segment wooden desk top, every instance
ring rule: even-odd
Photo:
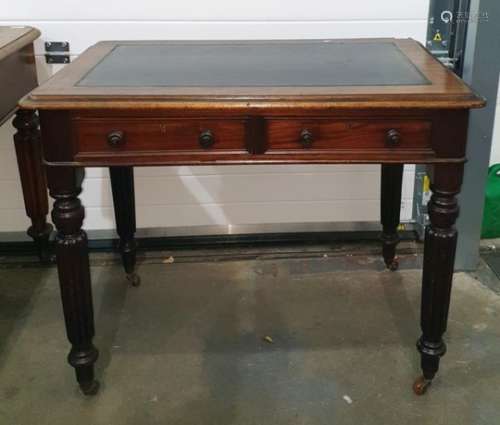
[[[21,49],[36,40],[41,35],[38,29],[26,26],[0,26],[0,60]]]
[[[189,108],[193,109],[244,108],[303,107],[338,108],[470,108],[483,106],[484,100],[472,92],[469,87],[428,53],[419,43],[410,39],[360,39],[356,40],[220,41],[201,42],[197,41],[115,41],[101,42],[88,49],[77,59],[23,100],[20,105],[25,108],[54,109],[129,109],[152,108],[156,109]]]

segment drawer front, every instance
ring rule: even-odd
[[[387,151],[394,150],[398,151],[405,150],[429,150],[431,146],[431,122],[420,120],[346,120],[324,119],[298,120],[288,119],[273,119],[268,122],[268,151],[291,151],[316,152],[342,150],[378,150]]]
[[[373,163],[394,162],[418,163],[438,161],[438,155],[433,148],[432,133],[433,118],[393,117],[316,117],[304,118],[280,116],[190,117],[147,117],[139,116],[74,116],[71,120],[71,152],[68,151],[67,162],[96,166],[105,165],[178,165],[252,163]]]
[[[137,152],[154,152],[203,153],[227,151],[246,151],[244,142],[245,128],[243,119],[224,120],[212,119],[145,119],[135,118],[131,119],[113,118],[81,118],[74,121],[74,128],[78,154],[107,153],[123,154]]]

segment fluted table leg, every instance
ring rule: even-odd
[[[49,238],[53,229],[52,225],[47,223],[46,218],[48,211],[48,204],[47,185],[45,169],[42,162],[42,154],[38,116],[35,111],[22,109],[17,111],[13,124],[17,131],[14,137],[14,141],[26,212],[32,223],[27,232],[30,237],[34,240],[39,258],[42,262],[46,262],[50,260],[49,244]]]
[[[94,364],[98,356],[98,352],[92,342],[94,335],[93,303],[92,298],[89,262],[86,233],[81,229],[84,217],[84,209],[78,197],[81,192],[81,186],[84,176],[84,169],[80,168],[58,167],[48,167],[48,179],[50,194],[55,200],[52,213],[52,219],[57,229],[56,244],[56,254],[61,294],[67,334],[68,338],[72,345],[67,361],[75,368],[77,380],[83,393],[88,395],[97,393],[98,383],[94,378]]]
[[[426,228],[425,239],[421,307],[421,323],[422,335],[416,344],[421,356],[421,364],[423,376],[417,379],[414,385],[414,391],[418,394],[423,394],[438,371],[440,359],[446,352],[446,345],[442,338],[446,331],[453,275],[457,236],[455,224],[459,211],[457,196],[461,187],[463,172],[463,164],[445,164],[434,166],[431,189],[433,193],[428,208],[430,219],[430,225]]]

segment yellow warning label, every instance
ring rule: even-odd
[[[440,31],[436,32],[435,37],[434,35],[433,41],[438,42],[442,41],[442,37],[440,32],[438,32]]]
[[[426,174],[423,179],[423,189],[422,189],[424,193],[429,192],[430,190],[430,180],[428,176]]]

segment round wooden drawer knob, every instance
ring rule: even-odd
[[[398,130],[394,129],[392,129],[387,132],[386,137],[386,144],[390,147],[395,147],[399,145],[401,141],[401,135]]]
[[[119,130],[114,130],[116,131],[111,131],[107,136],[107,141],[109,146],[113,147],[117,147],[123,145],[125,141],[125,136],[124,132]]]
[[[301,145],[305,148],[311,148],[314,141],[314,138],[312,132],[307,129],[305,129],[301,132],[299,141]]]
[[[215,142],[215,139],[213,134],[210,130],[206,130],[201,133],[199,137],[199,142],[200,146],[204,149],[207,149],[213,146]]]

